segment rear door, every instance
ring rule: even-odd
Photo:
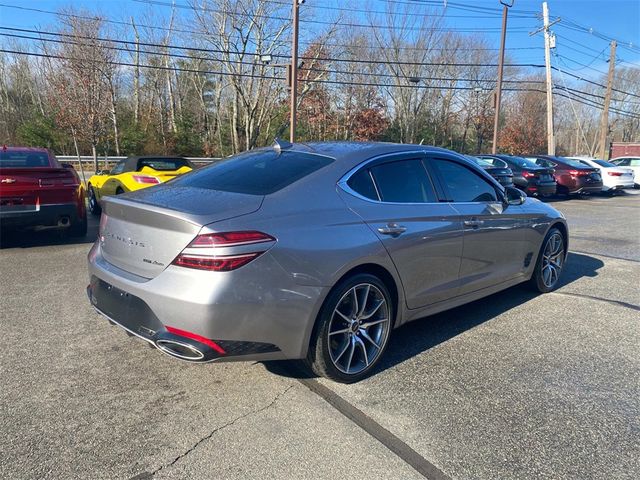
[[[347,191],[356,195],[342,195],[349,207],[363,219],[384,245],[399,273],[405,292],[407,308],[415,309],[444,300],[457,294],[458,288],[458,276],[462,251],[462,229],[459,215],[448,203],[439,203],[433,183],[423,164],[424,152],[391,155],[375,160],[362,168],[351,177],[345,186]]]
[[[463,252],[460,269],[460,294],[466,294],[504,282],[519,275],[524,270],[525,248],[524,244],[526,221],[522,207],[504,204],[496,186],[474,169],[455,158],[429,158],[428,164],[440,181],[449,204],[459,213],[464,231],[463,242]]]

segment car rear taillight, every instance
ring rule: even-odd
[[[610,176],[614,176],[616,177],[621,176],[624,174],[620,172],[608,172],[606,173]]]
[[[146,175],[132,175],[133,179],[138,183],[147,184],[157,184],[161,183],[159,179],[155,177]]]
[[[255,251],[219,255],[220,248],[224,248],[262,244],[268,242],[275,242],[275,238],[262,232],[252,231],[241,231],[239,232],[228,232],[205,234],[198,235],[172,263],[177,266],[202,270],[222,272],[235,270],[247,264],[262,254],[268,248],[259,248]]]
[[[590,174],[591,172],[592,171],[582,170],[570,170],[569,173],[572,176],[586,176]]]
[[[531,172],[527,171],[522,171],[522,176],[525,178],[530,178],[535,177],[535,174]]]

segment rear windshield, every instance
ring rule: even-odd
[[[138,170],[140,170],[144,167],[149,167],[155,170],[162,171],[178,170],[179,169],[186,166],[192,168],[191,164],[186,159],[180,158],[159,158],[155,159],[151,158],[141,159],[138,162]]]
[[[607,168],[616,167],[618,166],[614,164],[603,160],[595,159],[597,160],[593,160],[593,162],[601,166]]]
[[[568,165],[575,168],[583,168],[588,167],[582,163],[578,160],[573,159],[565,157],[557,157],[558,159],[559,160]]]
[[[48,154],[45,152],[22,152],[0,151],[0,167],[26,168],[33,167],[51,167]]]
[[[536,158],[532,157],[523,158],[523,157],[512,156],[508,159],[519,167],[524,168],[540,168],[542,167],[535,162]]]
[[[297,152],[286,152],[278,153],[273,149],[247,152],[217,164],[200,169],[172,181],[172,186],[184,186],[256,195],[267,195],[275,192],[293,183],[333,162],[333,158]]]

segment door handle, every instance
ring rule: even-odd
[[[463,221],[463,225],[466,227],[471,228],[477,228],[483,225],[484,221],[483,220],[479,220],[474,218],[475,219],[467,220]]]
[[[384,227],[381,227],[377,229],[380,234],[395,236],[397,236],[405,232],[407,228],[394,223],[391,223]]]

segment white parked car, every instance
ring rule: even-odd
[[[620,190],[634,188],[634,171],[630,168],[626,168],[620,167],[610,162],[604,160],[581,157],[568,157],[577,160],[587,166],[599,169],[602,179],[603,184],[602,191],[610,193]]]
[[[634,178],[635,188],[640,188],[640,157],[626,156],[622,157],[618,157],[610,161],[617,166],[622,167],[627,167],[634,171]]]

